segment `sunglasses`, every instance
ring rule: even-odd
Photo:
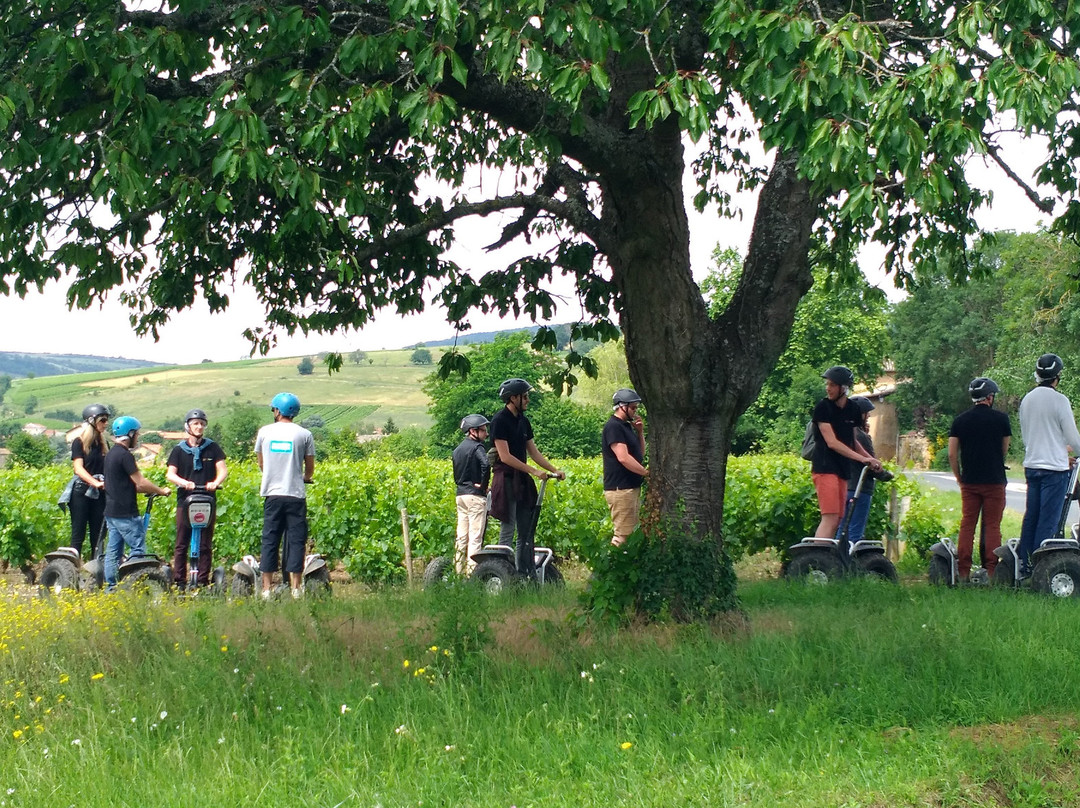
[[[108,416],[101,416],[96,419],[97,424],[98,423],[107,423],[109,419]]]

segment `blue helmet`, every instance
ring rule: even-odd
[[[115,438],[131,438],[135,433],[141,429],[141,423],[133,416],[118,416],[113,422],[112,427],[112,431]]]
[[[283,392],[276,395],[271,401],[270,406],[272,410],[277,410],[281,416],[288,418],[293,418],[299,413],[301,405],[298,397],[291,393]]]

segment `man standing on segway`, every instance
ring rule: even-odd
[[[452,456],[452,464],[456,489],[456,503],[457,521],[455,551],[455,571],[462,576],[471,573],[476,564],[472,557],[481,550],[484,533],[486,527],[487,505],[486,497],[491,471],[485,444],[488,434],[489,420],[482,415],[472,414],[465,417],[459,426],[467,435],[455,449]]]
[[[137,493],[167,496],[171,490],[156,485],[141,473],[131,452],[138,444],[140,422],[132,416],[120,416],[113,421],[114,444],[105,458],[103,474],[106,492],[105,520],[109,532],[105,558],[104,573],[107,592],[116,590],[121,556],[125,543],[135,555],[146,553],[145,533],[146,526],[138,507]]]
[[[523,379],[515,378],[503,382],[499,390],[499,397],[506,405],[491,420],[491,434],[498,459],[493,463],[492,501],[491,514],[501,521],[499,543],[508,546],[514,541],[516,528],[515,561],[518,573],[535,580],[534,535],[537,517],[536,507],[538,492],[530,476],[544,478],[543,471],[526,463],[530,457],[536,464],[560,480],[565,479],[565,473],[551,464],[535,445],[530,421],[524,414],[529,402],[532,386]]]
[[[207,495],[216,498],[216,492],[227,476],[226,456],[219,444],[204,436],[208,421],[206,414],[202,409],[192,409],[185,416],[186,440],[172,449],[168,459],[166,479],[177,486],[176,538],[172,571],[174,582],[179,589],[185,588],[188,572],[188,558],[192,529],[187,513],[188,498],[198,485],[204,487]],[[197,577],[197,586],[207,587],[210,582],[213,531],[216,520],[216,506],[208,523],[203,527],[200,537]]]
[[[1001,521],[1006,502],[1006,483],[1005,459],[1011,440],[1011,427],[1008,415],[993,409],[993,401],[1000,388],[992,379],[979,377],[971,381],[968,389],[974,406],[954,418],[949,432],[948,449],[950,466],[960,488],[962,505],[962,514],[957,543],[958,554],[957,573],[961,582],[968,583],[972,561],[975,526],[981,515],[984,543],[980,550],[982,564],[991,578],[998,560],[994,552],[1001,544]]]
[[[875,473],[881,470],[881,463],[864,449],[855,439],[855,429],[863,419],[860,408],[849,404],[848,394],[855,381],[851,370],[843,366],[832,366],[822,376],[826,382],[826,397],[815,406],[812,417],[815,434],[815,442],[812,463],[812,477],[818,498],[821,518],[814,535],[821,538],[834,538],[845,508],[850,462],[868,464]]]
[[[610,510],[614,528],[612,545],[621,546],[640,524],[640,490],[648,471],[644,465],[644,443],[642,418],[636,414],[642,399],[633,389],[621,388],[613,394],[613,414],[604,425],[602,435],[603,480],[604,496]]]
[[[1067,492],[1071,453],[1074,457],[1080,450],[1080,438],[1069,400],[1057,390],[1063,368],[1062,360],[1056,354],[1044,354],[1037,360],[1035,372],[1036,387],[1023,397],[1019,410],[1022,437],[1025,448],[1024,466],[1027,485],[1027,496],[1019,546],[1020,576],[1025,579],[1031,575],[1030,556],[1042,543],[1056,532]]]
[[[292,421],[300,410],[300,401],[294,394],[283,392],[273,398],[270,405],[275,422],[261,428],[257,434],[255,452],[258,465],[262,472],[260,495],[264,497],[264,516],[260,562],[262,574],[262,597],[271,598],[274,573],[279,569],[279,556],[283,555],[282,571],[286,573],[293,598],[301,598],[303,569],[308,530],[305,484],[312,482],[315,465],[314,441],[311,432]],[[285,538],[284,552],[280,547],[283,534]]]

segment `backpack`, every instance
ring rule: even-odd
[[[812,461],[816,443],[816,432],[814,426],[814,422],[811,420],[807,423],[800,450],[800,455],[804,460]]]

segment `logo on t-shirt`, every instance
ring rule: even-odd
[[[292,453],[293,449],[293,442],[284,440],[271,440],[269,443],[269,451],[272,453]]]

